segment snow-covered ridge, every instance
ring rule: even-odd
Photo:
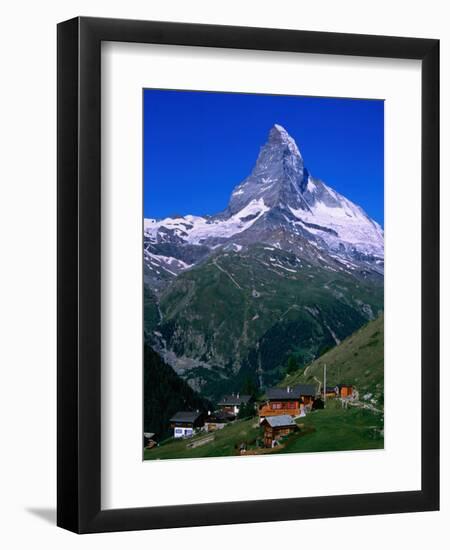
[[[309,209],[296,209],[288,207],[292,214],[302,223],[306,222],[306,230],[322,238],[333,250],[340,250],[340,243],[349,245],[361,253],[384,257],[384,233],[380,225],[369,217],[362,209],[326,185],[322,183],[321,184],[334,200],[334,203],[327,203],[319,198],[313,201],[308,201]],[[314,192],[316,185],[310,177],[307,187],[307,191]],[[325,231],[321,228],[329,229],[333,231]]]
[[[208,218],[199,216],[187,215],[182,217],[172,218],[166,218],[162,220],[148,219],[144,219],[144,234],[153,243],[166,241],[166,235],[173,235],[179,238],[186,243],[193,244],[201,244],[210,239],[227,239],[238,233],[243,232],[256,222],[269,208],[265,205],[264,201],[261,197],[260,199],[251,201],[239,212],[227,219],[215,218]]]

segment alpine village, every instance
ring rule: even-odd
[[[144,460],[378,449],[384,448],[384,238],[383,229],[358,206],[309,173],[294,139],[278,123],[273,126],[250,175],[234,188],[225,211],[205,217],[187,215],[144,220],[144,409],[143,436]]]

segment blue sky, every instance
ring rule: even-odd
[[[281,124],[295,138],[309,172],[364,208],[369,215],[383,225],[384,215],[384,102],[380,100],[365,100],[307,97],[159,90],[145,89],[144,94],[143,168],[144,174],[144,216],[158,218],[176,214],[213,214],[226,208],[232,189],[249,174],[273,124]]]

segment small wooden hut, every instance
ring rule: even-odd
[[[274,442],[287,435],[297,430],[298,428],[291,415],[280,415],[278,416],[271,416],[265,417],[261,424],[264,428],[264,446],[270,448],[274,446]]]

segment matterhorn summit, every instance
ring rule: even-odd
[[[384,240],[382,228],[359,207],[321,181],[313,177],[305,166],[303,158],[295,141],[281,125],[275,124],[270,130],[267,142],[262,147],[255,165],[250,175],[233,190],[227,210],[232,216],[257,201],[269,210],[283,211],[284,221],[294,227],[300,228],[309,233],[312,240],[324,241],[334,251],[360,254],[382,258],[384,250]]]
[[[161,220],[145,219],[144,226],[145,254],[153,273],[161,263],[164,276],[171,277],[201,261],[210,254],[217,254],[220,248],[240,250],[256,244],[266,244],[282,249],[313,262],[326,263],[331,270],[342,269],[354,273],[370,273],[382,276],[384,268],[384,235],[381,226],[369,217],[363,209],[311,174],[305,165],[303,157],[295,140],[282,125],[275,123],[270,130],[266,142],[261,148],[251,173],[233,189],[227,207],[220,213],[212,213],[208,216],[187,215],[167,218]],[[363,179],[360,186],[366,185]]]
[[[281,125],[275,124],[270,131],[267,142],[262,146],[256,163],[250,175],[234,189],[228,206],[229,212],[233,214],[239,211],[252,200],[264,199],[264,203],[269,207],[275,207],[285,204],[289,204],[294,208],[307,208],[302,195],[308,180],[308,173],[304,166],[303,158],[294,140]]]

